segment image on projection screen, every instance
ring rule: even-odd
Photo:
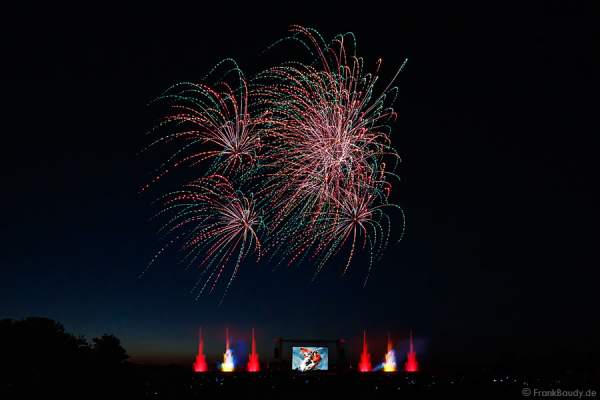
[[[309,371],[328,370],[328,347],[292,347],[292,369],[295,370],[304,372]]]

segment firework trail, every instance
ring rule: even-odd
[[[197,287],[199,293],[212,292],[229,264],[234,265],[225,289],[225,295],[248,253],[267,254],[273,263],[290,265],[309,262],[315,266],[313,280],[330,260],[345,251],[343,273],[347,272],[357,252],[368,251],[369,263],[365,284],[375,263],[382,255],[389,242],[392,222],[388,212],[398,210],[401,216],[401,238],[404,232],[404,213],[400,207],[389,202],[395,168],[401,158],[391,145],[390,124],[397,118],[392,106],[398,91],[393,84],[404,63],[385,87],[378,85],[381,60],[376,61],[373,72],[368,72],[363,59],[357,56],[354,34],[337,35],[329,44],[315,30],[293,25],[288,37],[276,42],[277,46],[291,42],[300,44],[314,60],[310,63],[290,61],[266,69],[247,80],[235,62],[226,58],[206,76],[211,79],[221,70],[222,74],[212,85],[204,83],[183,83],[172,86],[155,102],[167,106],[166,114],[150,133],[160,135],[144,149],[171,149],[170,154],[143,191],[175,169],[184,167],[199,178],[160,198],[163,209],[157,215],[168,219],[160,230],[168,244],[160,250],[151,263],[170,245],[180,242],[184,262],[189,266],[198,266],[202,271]]]

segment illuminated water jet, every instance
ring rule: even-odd
[[[396,363],[396,358],[391,339],[389,333],[388,334],[387,347],[387,351],[385,355],[385,359],[383,364],[383,368],[384,372],[394,372],[397,370]]]
[[[419,367],[418,366],[418,362],[416,358],[416,353],[414,350],[413,343],[412,330],[410,333],[410,346],[409,351],[407,355],[407,361],[405,362],[404,369],[405,372],[418,372]]]
[[[204,344],[202,330],[200,327],[199,332],[199,338],[198,353],[194,362],[193,367],[194,372],[200,373],[209,371],[208,369],[205,356],[203,352],[204,348]]]
[[[254,328],[252,328],[252,347],[247,366],[247,371],[250,372],[259,372],[260,370],[260,366],[258,354],[256,352],[256,345],[254,332]]]
[[[371,372],[372,370],[371,359],[370,353],[368,353],[367,343],[366,338],[366,333],[367,332],[363,331],[363,341],[362,354],[361,352],[358,368],[360,372]]]
[[[235,369],[235,361],[232,350],[230,349],[230,345],[228,328],[226,328],[226,350],[223,356],[223,362],[221,365],[221,371],[224,372],[233,372]]]

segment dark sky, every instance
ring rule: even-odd
[[[236,338],[246,338],[250,327],[257,327],[261,354],[272,354],[271,340],[276,336],[345,337],[355,344],[364,326],[373,335],[374,354],[381,351],[386,330],[399,340],[415,329],[421,353],[435,360],[452,353],[479,362],[501,358],[507,349],[525,356],[598,352],[598,216],[597,176],[599,11],[588,2],[552,3],[502,8],[377,6],[314,7],[304,4],[237,7],[160,9],[143,13],[123,10],[55,9],[5,13],[2,25],[2,123],[0,259],[0,317],[48,316],[62,322],[69,331],[90,336],[114,332],[136,360],[187,361],[193,356],[196,327],[204,325],[209,353],[221,352],[224,326],[230,326]],[[410,59],[399,79],[398,119],[391,137],[403,160],[398,172],[403,181],[394,187],[396,199],[407,213],[407,236],[400,244],[391,246],[363,290],[364,259],[357,259],[349,276],[339,278],[339,265],[333,265],[312,285],[310,267],[271,272],[269,265],[246,264],[222,307],[214,296],[195,301],[190,291],[197,275],[167,256],[140,281],[136,278],[158,248],[149,197],[137,195],[157,161],[136,154],[147,143],[144,133],[159,115],[146,104],[175,81],[198,81],[221,58],[233,56],[250,75],[270,62],[260,52],[285,34],[291,22],[313,27],[328,37],[348,30],[357,33],[359,53],[369,60],[384,59],[383,79],[391,77],[404,58]]]

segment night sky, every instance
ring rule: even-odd
[[[46,316],[62,322],[68,331],[91,337],[106,333],[116,334],[135,361],[192,362],[198,325],[204,325],[209,355],[222,352],[224,327],[229,325],[235,338],[247,340],[250,328],[256,326],[261,356],[272,356],[272,339],[279,336],[347,338],[355,346],[364,327],[373,338],[373,354],[383,353],[385,333],[390,330],[399,342],[414,328],[420,354],[433,360],[486,363],[502,359],[507,349],[524,357],[568,357],[572,354],[598,353],[600,332],[598,313],[598,166],[597,158],[600,13],[585,1],[570,6],[553,1],[531,6],[497,9],[372,5],[319,8],[302,3],[284,10],[283,5],[187,9],[183,8],[140,11],[54,9],[5,13],[2,29],[2,123],[0,258],[0,317]],[[176,81],[199,81],[220,58],[234,56],[249,75],[272,62],[260,52],[285,34],[292,23],[314,27],[327,37],[351,30],[358,36],[358,50],[372,66],[379,55],[384,59],[383,78],[391,78],[405,57],[409,62],[397,81],[400,89],[392,140],[404,160],[397,171],[403,181],[394,187],[394,197],[407,213],[406,239],[390,247],[363,290],[366,259],[358,257],[347,277],[340,277],[343,260],[337,260],[311,285],[311,266],[273,271],[268,264],[245,263],[222,307],[217,307],[218,296],[195,299],[190,292],[198,272],[184,269],[173,256],[166,256],[141,279],[136,278],[159,247],[155,224],[150,223],[152,196],[138,195],[138,189],[148,181],[157,159],[137,154],[148,141],[144,134],[160,114],[147,103]]]

